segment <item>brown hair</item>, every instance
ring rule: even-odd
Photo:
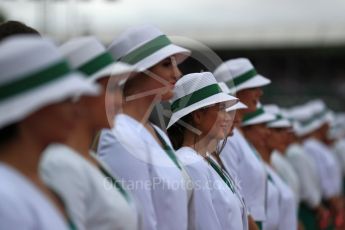
[[[40,36],[39,32],[36,30],[18,21],[7,21],[1,24],[0,25],[0,41],[1,41],[8,37],[15,35],[26,34],[30,34]]]
[[[15,138],[18,134],[18,127],[16,122],[15,124],[13,124],[6,126],[2,128],[0,128],[0,146],[7,143],[9,141],[10,141]]]
[[[183,142],[185,134],[186,128],[186,127],[180,124],[179,121],[185,122],[185,123],[189,124],[193,123],[193,121],[192,114],[190,113],[183,117],[177,122],[170,127],[167,131],[168,135],[175,150],[176,150],[182,147]]]

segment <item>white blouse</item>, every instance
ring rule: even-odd
[[[195,190],[194,190],[193,211],[194,214],[192,215],[196,224],[194,229],[203,230],[219,230],[223,229],[218,218],[216,210],[213,203],[212,195],[212,191],[213,191],[210,173],[210,167],[203,157],[197,154],[192,148],[187,147],[183,147],[175,152],[186,169],[192,180],[193,185]]]
[[[282,215],[280,212],[280,196],[279,191],[277,187],[274,183],[270,176],[268,178],[268,185],[267,206],[267,214],[268,218],[263,222],[262,227],[263,230],[278,230],[279,228],[280,215]]]
[[[134,230],[138,229],[138,216],[129,194],[122,191],[113,184],[101,170],[66,145],[56,144],[48,147],[43,156],[41,164],[41,175],[45,182],[59,194],[64,201],[67,207],[69,213],[78,230],[88,229],[107,230],[122,230],[126,229],[130,230]]]
[[[103,133],[100,139],[98,151],[100,157],[110,168],[115,173],[128,184],[133,184],[129,190],[135,194],[138,201],[144,211],[144,229],[155,229],[164,230],[187,229],[188,225],[188,199],[189,191],[186,187],[185,180],[182,171],[176,163],[168,156],[166,152],[143,125],[131,117],[124,114],[121,114],[116,117],[116,125],[111,131],[111,133]],[[173,148],[168,138],[164,132],[155,127],[171,148]]]
[[[320,178],[322,191],[322,196],[326,199],[330,198],[334,196],[340,195],[342,190],[342,177],[341,168],[336,158],[335,153],[330,150],[329,148],[319,141],[315,139],[309,138],[304,143],[304,149],[308,155],[312,157],[317,167],[318,174]]]
[[[279,226],[278,230],[297,230],[298,223],[297,218],[297,209],[293,192],[288,186],[280,177],[270,166],[266,164],[266,168],[267,172],[272,180],[272,181],[276,187],[279,191],[280,200],[279,205]]]
[[[62,216],[55,207],[40,190],[39,190],[28,180],[16,170],[10,166],[0,162],[0,195],[1,199],[0,204],[0,230],[15,229],[38,230],[67,230],[68,227]]]
[[[229,229],[248,230],[248,214],[245,202],[240,192],[239,187],[236,182],[233,175],[226,171],[221,169],[221,167],[215,159],[210,155],[208,155],[208,159],[211,179],[213,191],[212,192],[214,204],[218,216],[223,229]],[[220,170],[223,176],[225,176],[229,184],[227,184],[220,174]],[[219,172],[216,171],[218,167]]]
[[[278,174],[283,180],[292,190],[294,194],[296,205],[297,206],[299,205],[300,197],[300,183],[299,178],[294,169],[288,160],[279,152],[275,150],[272,154],[271,157],[271,163],[275,170]]]
[[[267,175],[262,161],[260,157],[246,140],[239,130],[235,128],[232,136],[227,138],[227,142],[220,156],[224,166],[228,172],[232,172],[239,182],[240,191],[244,198],[248,211],[254,219],[256,221],[264,221],[266,218],[266,211],[265,206],[267,195]]]
[[[286,156],[289,161],[293,167],[299,177],[301,182],[300,185],[300,200],[306,203],[310,208],[314,208],[319,205],[320,205],[321,201],[321,188],[320,179],[317,172],[316,166],[313,160],[310,156],[306,154],[302,146],[298,144],[292,144],[287,148]]]
[[[342,139],[338,139],[334,144],[332,149],[336,154],[338,160],[339,160],[341,166],[342,172],[343,177],[345,174],[345,138],[340,138]]]

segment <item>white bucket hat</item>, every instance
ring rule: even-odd
[[[277,118],[273,114],[266,112],[261,104],[258,104],[257,109],[256,111],[249,113],[245,114],[245,116],[243,117],[241,126],[243,127],[246,126],[255,125],[264,123],[268,123],[273,121]]]
[[[291,108],[288,112],[288,116],[293,122],[293,129],[296,135],[301,137],[313,131],[317,126],[318,128],[319,124],[316,120],[311,120],[312,116],[313,118],[313,113],[310,109],[305,106],[298,106]]]
[[[264,110],[269,113],[273,114],[275,116],[275,120],[271,121],[266,125],[270,128],[287,128],[292,127],[292,123],[285,117],[278,106],[273,104],[269,104],[271,105],[264,105]]]
[[[271,83],[271,81],[263,76],[258,74],[251,62],[246,58],[239,58],[233,59],[227,61],[223,63],[214,71],[214,75],[219,82],[225,82],[232,92],[233,93],[246,89],[265,86]]]
[[[189,56],[191,52],[188,50],[172,43],[167,36],[158,29],[150,25],[145,25],[131,28],[126,31],[116,38],[108,48],[109,51],[112,55],[115,60],[124,62],[135,66],[138,71],[141,72],[146,70],[155,65],[166,58],[167,58],[175,54],[177,63],[179,64]]]
[[[326,123],[330,123],[332,121],[332,117],[331,113],[327,108],[325,104],[320,100],[315,100],[304,104],[306,105],[298,106],[293,108],[289,111],[289,115],[294,121],[293,127],[295,132],[298,136],[304,136],[315,131],[316,130]]]
[[[173,99],[171,101],[171,107],[172,115],[168,124],[167,128],[171,127],[175,123],[180,119],[194,111],[207,106],[223,102],[229,102],[229,107],[237,103],[238,99],[230,95],[223,92],[222,91],[212,73],[208,72],[201,73],[194,73],[186,75],[177,81],[175,86]]]
[[[55,45],[50,41],[36,36],[28,35],[12,36],[0,43],[0,67],[1,71],[0,80],[0,128],[21,120],[33,112],[47,105],[58,102],[77,95],[86,94],[95,95],[99,93],[100,88],[96,85],[86,81],[83,74],[76,72],[72,72],[67,62],[62,56]]]
[[[239,101],[237,103],[232,106],[228,107],[226,110],[226,112],[228,112],[236,110],[244,109],[249,108],[246,105]],[[232,96],[230,92],[230,90],[227,85],[223,82],[219,82],[218,84],[221,89],[223,92]]]
[[[112,56],[108,53],[106,49],[95,37],[91,36],[85,37],[80,37],[72,39],[60,46],[59,48],[61,52],[67,59],[73,68],[78,70],[88,76],[91,81],[96,81],[101,78],[106,76],[121,75],[134,71],[134,67],[124,63],[119,62],[115,62]]]

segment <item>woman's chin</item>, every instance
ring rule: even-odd
[[[162,95],[162,99],[160,100],[165,101],[170,101],[168,100],[172,99],[173,95],[173,91],[168,91],[168,92]]]

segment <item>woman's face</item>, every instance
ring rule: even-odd
[[[147,91],[155,90],[155,95],[160,96],[162,101],[167,101],[171,99],[173,95],[173,92],[176,82],[182,75],[179,69],[175,60],[174,56],[165,59],[149,69],[145,74],[148,75],[147,80],[144,84]]]
[[[245,136],[249,141],[251,143],[257,148],[262,148],[267,146],[267,141],[270,135],[270,131],[267,127],[266,124],[258,124],[256,125],[252,125],[243,127],[243,131]]]
[[[243,110],[244,115],[246,113],[253,112],[256,110],[257,106],[257,104],[260,100],[260,98],[263,94],[263,92],[261,88],[257,87],[258,88],[251,88],[242,90],[238,92],[237,91],[236,97],[238,97],[242,103],[244,103],[248,108]]]
[[[47,145],[54,142],[61,143],[66,141],[69,135],[70,130],[74,129],[75,122],[77,118],[77,105],[70,100],[65,101],[49,105],[35,112],[29,116],[21,122],[20,121],[19,129],[24,129],[27,131],[34,133],[35,138],[42,144]]]
[[[227,113],[227,121],[228,127],[227,134],[228,136],[232,136],[233,135],[233,131],[236,125],[237,127],[238,123],[238,120],[235,119],[236,111],[230,111],[228,112]]]
[[[203,136],[206,137],[211,140],[221,140],[227,137],[227,135],[229,128],[229,116],[227,112],[225,111],[226,107],[225,103],[219,103],[209,107],[201,109],[195,112],[194,118],[196,121],[197,127],[195,127],[201,131]]]
[[[99,130],[103,128],[109,128],[113,126],[114,119],[115,115],[116,115],[120,112],[122,104],[122,91],[118,83],[120,79],[111,79],[108,77],[104,77],[97,81],[97,82],[103,89],[101,94],[97,96],[86,96],[82,97],[79,103],[85,107],[86,114],[85,115],[91,126],[94,130]]]
[[[284,153],[289,143],[289,137],[288,132],[286,128],[270,128],[270,135],[269,140],[267,143],[270,149],[275,149],[281,152],[282,153]]]

